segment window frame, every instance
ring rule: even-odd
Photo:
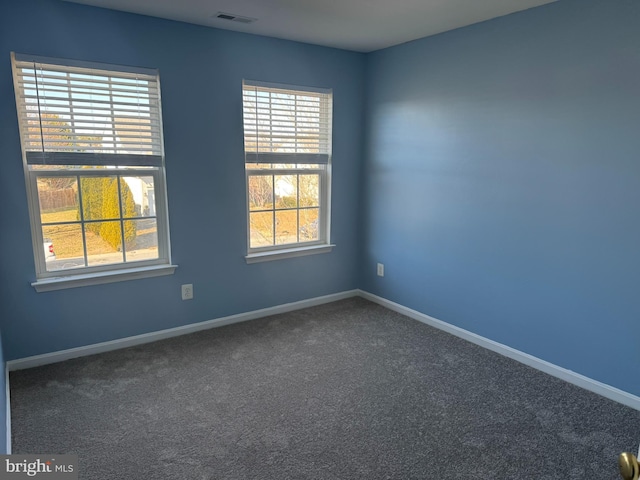
[[[248,80],[243,80],[242,90],[243,98],[243,134],[245,138],[244,150],[245,156],[245,174],[247,255],[245,257],[247,263],[253,263],[330,252],[335,245],[330,243],[331,226],[332,132],[333,91],[329,89],[322,89],[294,85],[278,84]],[[328,110],[327,117],[321,120],[328,123],[328,150],[318,153],[306,154],[248,151],[246,142],[247,124],[245,116],[245,86],[265,89],[280,90],[302,95],[322,93],[328,96],[320,101],[329,102],[324,107]],[[299,206],[299,182],[296,196],[298,203],[295,208],[277,209],[275,203],[275,194],[272,208],[264,210],[273,212],[273,245],[251,247],[251,213],[256,211],[251,209],[250,188],[250,178],[254,176],[268,176],[295,175],[315,174],[319,176],[318,233],[318,239],[314,240],[281,244],[276,244],[276,211],[296,210],[298,217],[298,241],[300,232],[299,219],[300,211],[310,208]],[[313,162],[313,156],[326,157],[326,161]],[[257,159],[261,158],[274,158],[270,161],[261,161]],[[271,163],[271,168],[258,166]],[[303,156],[302,163],[295,160]]]
[[[172,274],[178,266],[171,264],[171,255],[163,132],[159,74],[157,70],[112,65],[90,62],[16,54],[12,52],[11,55],[16,106],[19,123],[24,176],[26,187],[36,279],[31,285],[39,292]],[[102,163],[106,168],[81,168],[85,166],[97,166],[89,162],[79,165],[65,165],[51,164],[49,169],[46,165],[35,162],[29,162],[22,118],[26,111],[21,111],[22,106],[27,107],[26,103],[20,104],[21,87],[18,81],[18,71],[21,67],[16,65],[25,61],[64,68],[102,70],[116,74],[142,72],[155,75],[157,84],[157,106],[159,110],[159,131],[161,154],[154,156],[156,165],[150,166],[141,161],[139,166],[106,165]],[[76,177],[78,210],[82,209],[80,180],[86,177],[114,177],[119,179],[123,177],[152,177],[154,184],[155,216],[130,218],[123,216],[122,207],[118,219],[122,228],[124,222],[133,219],[155,217],[158,246],[158,257],[154,259],[138,260],[126,260],[126,250],[123,254],[123,261],[110,264],[78,267],[56,270],[47,270],[47,264],[43,248],[45,236],[43,230],[42,215],[37,182],[39,177]],[[83,232],[88,222],[81,217],[77,222],[68,222],[80,225]],[[85,263],[87,262],[87,245],[84,233],[82,241]],[[43,144],[42,155],[46,157],[47,153]],[[145,155],[128,155],[142,159]],[[121,208],[122,197],[118,197],[119,205]],[[35,153],[32,148],[29,153]]]

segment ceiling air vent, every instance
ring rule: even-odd
[[[213,16],[216,18],[240,23],[247,24],[254,23],[257,19],[223,12],[219,12]]]

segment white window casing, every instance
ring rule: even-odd
[[[31,223],[36,273],[35,288],[40,291],[173,273],[175,267],[170,260],[170,252],[159,75],[156,70],[12,54],[13,76]],[[116,260],[105,260],[102,264],[93,261],[87,245],[87,231],[92,224],[112,223],[122,236]],[[74,241],[81,241],[82,252],[72,259],[57,259],[53,262],[47,256],[43,230],[55,227],[79,232]],[[66,193],[75,196],[66,219],[49,221],[41,207],[45,191],[39,191],[39,185],[45,181],[54,184],[58,181],[69,185]],[[105,216],[104,212],[89,217],[82,187],[98,180],[111,181],[117,206],[113,216]],[[131,223],[155,227],[158,253],[139,260],[129,249],[124,233]],[[125,211],[125,188],[136,203],[136,213]]]
[[[332,90],[295,86],[243,80],[243,106],[245,165],[247,192],[247,230],[248,254],[245,260],[249,263],[330,251],[330,205],[332,134]],[[256,200],[256,186],[259,182],[263,191],[262,202]],[[286,222],[287,230],[282,230]]]

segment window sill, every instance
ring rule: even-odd
[[[32,283],[31,284],[38,293],[64,289],[117,282],[173,274],[178,265],[161,265],[157,266],[143,267],[88,274],[81,274],[70,276],[45,278]]]
[[[335,245],[331,244],[326,244],[322,245],[317,245],[305,247],[300,247],[262,252],[249,254],[245,257],[247,264],[277,260],[302,256],[319,254],[331,252]]]

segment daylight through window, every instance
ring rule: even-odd
[[[33,58],[12,54],[16,99],[30,208],[37,278],[41,279],[170,264],[159,81],[157,72],[153,70],[83,64],[73,61]]]
[[[248,236],[249,254],[318,245],[327,245],[329,241],[329,199],[331,152],[332,94],[330,90],[286,86],[244,81],[243,86],[243,105],[245,160],[248,204]]]

